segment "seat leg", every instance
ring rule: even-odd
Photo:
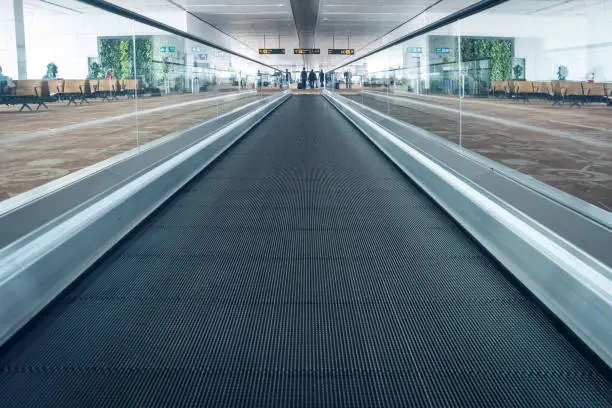
[[[23,111],[24,108],[28,108],[29,111],[32,112],[32,108],[29,105],[29,104],[24,103],[20,109],[20,112]]]

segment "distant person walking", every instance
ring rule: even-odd
[[[288,88],[290,86],[291,82],[291,73],[286,68],[285,77],[285,82]]]
[[[319,73],[319,83],[321,88],[324,88],[325,86],[325,75],[323,70],[321,68],[321,71]]]
[[[352,72],[347,70],[347,71],[344,72],[345,80],[345,85],[346,89],[351,89],[351,86]]]
[[[309,74],[308,78],[311,90],[315,88],[315,83],[317,79],[317,76],[313,68]]]
[[[305,89],[306,87],[307,78],[308,74],[306,71],[305,67],[303,67],[303,70],[302,70],[300,75],[301,89]]]

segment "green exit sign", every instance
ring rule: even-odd
[[[422,52],[422,47],[408,47],[408,52],[410,53],[417,54],[421,54]]]
[[[163,53],[174,53],[175,51],[175,47],[173,46],[170,46],[166,47],[161,47],[160,50]]]

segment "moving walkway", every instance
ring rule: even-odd
[[[291,97],[139,225],[0,349],[0,407],[89,406],[342,406],[597,407],[612,406],[612,387],[606,367],[551,313],[435,203],[321,96]]]

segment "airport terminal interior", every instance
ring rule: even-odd
[[[0,0],[0,407],[612,407],[612,0]]]

